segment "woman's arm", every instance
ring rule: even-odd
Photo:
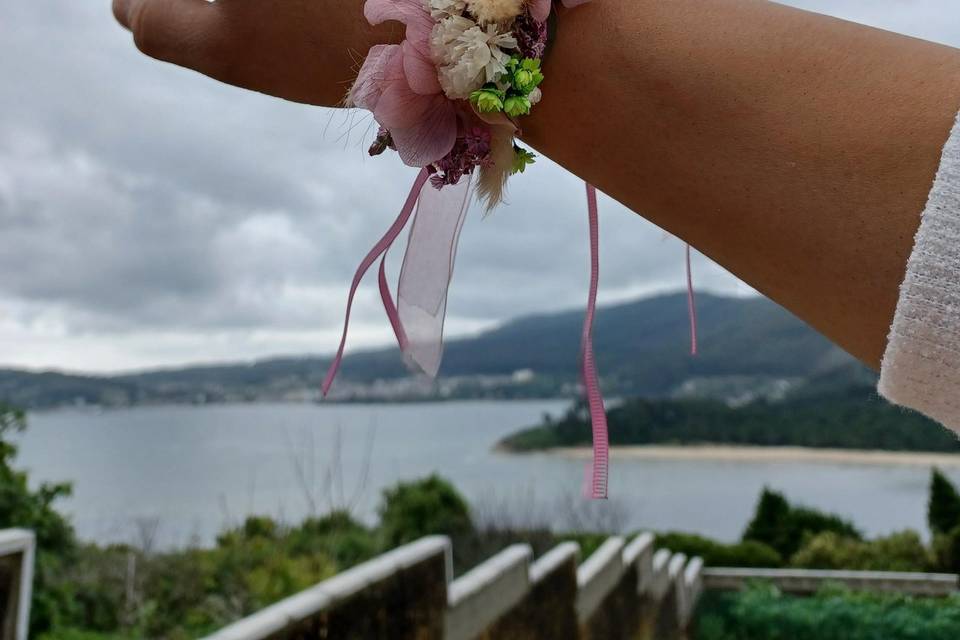
[[[870,366],[879,366],[915,232],[947,136],[960,105],[960,51],[760,0],[602,0],[562,15],[556,46],[548,58],[546,96],[525,124],[526,139],[547,155],[650,220],[686,240],[757,289],[797,314]]]
[[[546,155],[695,247],[804,319],[868,364],[879,365],[913,237],[948,133],[960,103],[960,51],[759,0],[600,0],[560,15],[559,35],[547,61],[545,99],[524,122],[526,140]],[[195,69],[226,82],[303,102],[332,106],[340,100],[363,53],[372,43],[397,40],[398,30],[372,30],[362,21],[361,0],[149,0],[114,0],[117,17],[134,30],[138,44],[150,55]]]

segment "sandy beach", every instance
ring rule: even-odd
[[[823,449],[792,447],[729,446],[713,445],[687,446],[657,446],[620,446],[611,448],[611,457],[620,459],[657,460],[692,460],[765,463],[770,462],[788,462],[839,464],[926,466],[960,467],[960,454],[834,449]],[[547,454],[571,458],[590,458],[591,450],[587,447],[553,449]]]

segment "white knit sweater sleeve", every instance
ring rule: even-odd
[[[881,368],[879,392],[892,402],[920,411],[960,433],[960,115],[944,149],[939,169],[924,212],[907,267]]]

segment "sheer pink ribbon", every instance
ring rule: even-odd
[[[350,289],[340,344],[320,389],[326,398],[342,362],[354,298],[363,277],[377,259],[381,259],[378,282],[383,305],[407,364],[433,377],[437,374],[442,354],[442,338],[448,289],[452,276],[458,240],[467,208],[470,182],[466,179],[457,185],[437,190],[428,185],[429,174],[425,168],[420,172],[402,209],[395,221],[362,261],[355,274]],[[385,264],[387,253],[412,216],[414,220],[399,280],[397,302],[395,306],[387,281]]]
[[[429,173],[424,169],[418,176],[408,197],[396,220],[360,263],[351,285],[340,344],[322,385],[322,395],[326,397],[342,362],[353,302],[358,288],[366,272],[380,258],[378,281],[382,302],[406,362],[432,377],[437,374],[442,356],[442,337],[448,290],[452,276],[458,242],[469,201],[469,181],[439,191],[428,186]],[[592,343],[599,275],[599,241],[597,196],[594,187],[588,184],[587,191],[591,262],[590,288],[581,344],[581,372],[591,416],[593,435],[593,462],[588,468],[587,494],[594,499],[606,499],[608,483],[609,445],[606,416],[596,368]],[[414,220],[401,272],[396,306],[390,292],[385,266],[387,253],[412,216]]]

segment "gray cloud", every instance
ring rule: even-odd
[[[278,353],[326,352],[334,347],[350,278],[358,260],[392,220],[414,176],[394,158],[366,159],[363,142],[371,123],[360,114],[310,108],[223,86],[192,73],[143,58],[109,15],[109,2],[38,1],[0,5],[0,105],[0,342],[0,364],[106,370],[201,360],[249,358]],[[516,315],[579,306],[586,296],[588,258],[582,183],[546,160],[513,184],[509,204],[485,219],[475,210],[465,227],[449,309],[451,333],[474,331]],[[683,285],[683,244],[612,201],[602,199],[602,300],[612,301]],[[952,0],[804,0],[800,6],[952,44],[960,44],[960,18]],[[387,343],[389,334],[371,276],[357,302],[352,346]],[[698,289],[747,295],[750,289],[700,256],[695,263]],[[397,274],[400,255],[392,255],[391,272]]]

